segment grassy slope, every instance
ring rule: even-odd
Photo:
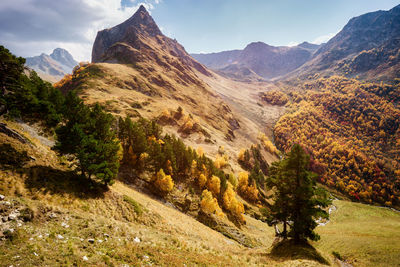
[[[274,239],[274,230],[261,222],[246,216],[247,224],[243,229],[245,233],[257,239],[260,245],[254,249],[246,248],[203,225],[194,219],[157,200],[135,190],[120,182],[116,182],[109,191],[88,195],[66,168],[59,164],[53,152],[36,138],[27,136],[34,143],[34,148],[16,143],[0,134],[0,143],[12,143],[13,147],[27,150],[29,155],[34,155],[36,160],[28,164],[24,168],[31,168],[35,164],[49,167],[21,174],[8,170],[0,170],[0,194],[6,195],[8,201],[16,200],[34,211],[35,219],[18,227],[16,238],[12,241],[0,241],[0,262],[6,266],[13,264],[22,266],[57,265],[100,266],[129,264],[135,266],[142,266],[149,262],[154,265],[169,266],[197,265],[204,266],[257,266],[261,265],[294,266],[318,266],[319,262],[308,260],[309,255],[321,256],[333,264],[338,264],[333,260],[332,251],[338,252],[343,258],[357,266],[396,266],[400,261],[400,214],[391,210],[338,200],[333,203],[339,208],[332,213],[330,222],[325,226],[317,228],[322,240],[313,244],[318,250],[307,248],[301,253],[289,247],[274,253],[270,250]],[[94,245],[88,242],[89,237],[95,239]],[[134,241],[135,237],[141,238],[140,244]],[[128,196],[132,201],[125,201],[123,196]],[[88,260],[84,261],[83,256],[87,256]],[[138,214],[138,205],[142,213]],[[56,238],[60,234],[64,239]],[[50,214],[57,214],[54,219]]]
[[[386,208],[383,208],[345,201],[335,200],[334,205],[339,209],[331,213],[331,220],[326,226],[318,228],[318,232],[321,236],[321,241],[314,244],[317,248],[328,253],[334,251],[338,252],[341,256],[356,266],[400,266],[400,213]]]

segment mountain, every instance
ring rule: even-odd
[[[72,70],[78,63],[67,50],[60,48],[56,48],[50,55],[50,57],[59,63],[65,72],[70,73],[72,72]]]
[[[283,46],[276,47],[260,42],[249,43],[243,50],[238,50],[226,51],[218,53],[204,54],[192,54],[193,57],[208,67],[217,71],[229,77],[241,80],[246,79],[244,73],[248,73],[252,80],[254,80],[254,74],[258,76],[257,78],[272,79],[286,74],[294,70],[302,65],[310,59],[319,46],[305,42],[296,46],[291,47]]]
[[[299,74],[307,75],[318,72],[325,75],[340,74],[352,77],[358,77],[368,79],[384,79],[389,80],[400,74],[400,5],[399,5],[387,11],[378,11],[365,14],[351,19],[338,34],[331,39],[316,52],[311,60],[293,73],[292,76],[296,78]]]
[[[163,35],[157,25],[147,11],[142,5],[133,16],[124,22],[110,29],[106,29],[98,32],[93,46],[92,55],[92,63],[104,62],[113,63],[126,63],[135,64],[139,62],[153,62],[157,65],[162,66],[172,73],[178,76],[183,82],[196,83],[198,79],[192,71],[195,70],[207,75],[211,75],[204,67],[192,58],[178,42]]]
[[[31,68],[35,70],[43,79],[52,81],[53,82],[60,80],[66,73],[71,73],[73,68],[79,63],[74,60],[72,56],[67,50],[61,48],[57,48],[49,55],[43,53],[39,56],[31,57],[26,58],[26,65]]]
[[[196,148],[200,146],[204,148],[204,152],[215,156],[219,147],[212,144],[217,143],[225,148],[228,154],[235,157],[242,147],[250,147],[252,143],[258,143],[257,134],[264,129],[267,118],[272,113],[262,111],[263,107],[257,104],[257,99],[247,94],[239,99],[236,87],[247,93],[248,85],[235,83],[222,77],[211,71],[191,57],[178,42],[162,34],[156,23],[145,8],[141,6],[132,17],[117,26],[99,31],[94,42],[92,53],[92,63],[77,71],[73,76],[57,84],[64,91],[77,90],[86,103],[100,102],[110,112],[119,116],[140,117],[151,119],[157,119],[169,133],[182,137],[187,144]],[[251,110],[244,111],[242,105],[253,106]],[[275,160],[276,156],[269,153],[269,161]],[[178,110],[184,110],[182,114],[175,116]],[[257,87],[249,91],[261,90]]]

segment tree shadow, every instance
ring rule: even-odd
[[[306,241],[301,241],[303,242],[297,243],[292,239],[283,240],[278,242],[274,244],[268,256],[275,260],[300,260],[298,259],[311,260],[316,261],[322,264],[330,265],[329,261],[324,258],[313,246]]]
[[[33,166],[27,170],[27,179],[25,179],[25,187],[30,190],[34,189],[38,190],[42,190],[44,194],[48,193],[61,195],[68,194],[81,199],[100,198],[104,197],[104,193],[108,191],[108,187],[90,180],[83,176],[79,175],[74,171],[70,170],[64,170],[56,169],[46,166]]]

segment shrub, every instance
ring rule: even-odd
[[[201,189],[204,187],[207,181],[207,179],[205,175],[204,174],[200,174],[198,178],[198,184]]]
[[[219,169],[221,169],[227,165],[227,157],[225,156],[219,156],[221,157],[217,157],[214,162],[214,166]]]
[[[238,160],[239,162],[243,162],[245,160],[244,156],[246,151],[246,149],[242,148],[238,154]]]
[[[215,214],[218,216],[223,217],[224,215],[220,207],[219,207],[217,199],[213,197],[212,193],[206,189],[202,191],[202,195],[201,206],[202,211],[208,214]]]
[[[267,92],[261,93],[261,99],[266,102],[272,105],[277,105],[282,106],[286,104],[289,100],[287,96],[287,95],[282,92],[278,91],[269,91]]]
[[[230,184],[231,182],[231,184],[235,189],[238,185],[238,181],[236,177],[235,177],[233,173],[231,173],[229,174],[229,178],[228,180]]]
[[[261,133],[260,133],[258,137],[262,144],[265,150],[272,154],[278,155],[279,151],[278,150],[275,146],[269,139],[265,134]]]
[[[208,189],[216,196],[218,196],[220,192],[220,188],[221,186],[220,179],[216,176],[214,174],[208,182]]]
[[[124,201],[128,203],[133,207],[136,214],[140,216],[141,214],[142,216],[143,211],[142,206],[140,204],[130,197],[126,195],[124,195],[123,198]]]
[[[155,178],[154,183],[157,189],[163,193],[168,193],[173,189],[174,185],[171,175],[165,175],[163,169],[160,169]]]
[[[249,185],[249,176],[247,172],[243,172],[239,173],[239,179],[238,192],[246,199],[250,201],[254,202],[258,200],[258,196],[259,192],[255,183],[253,179],[253,185]]]
[[[243,192],[245,191],[248,184],[248,173],[246,172],[240,172],[238,175],[238,186],[239,192]]]
[[[225,209],[229,211],[240,223],[245,223],[245,220],[243,216],[244,211],[244,207],[243,204],[236,199],[236,194],[234,190],[233,191],[233,186],[228,181],[227,186],[227,188],[225,192],[223,197],[224,205]]]

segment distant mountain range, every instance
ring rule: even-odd
[[[289,76],[310,75],[308,74],[319,73],[325,75],[339,74],[351,77],[359,76],[361,78],[372,80],[381,79],[386,80],[390,80],[400,75],[400,4],[388,11],[378,11],[365,14],[351,19],[339,33],[331,39],[316,52],[311,60],[289,75]]]
[[[319,45],[307,43],[307,42],[292,47],[284,46],[275,47],[261,42],[253,42],[248,45],[242,50],[225,51],[217,53],[205,54],[190,54],[197,60],[208,67],[223,75],[242,80],[247,79],[253,80],[256,79],[269,79],[284,75],[296,69],[312,58],[313,53],[319,48]]]
[[[300,76],[305,77],[317,73],[327,76],[337,74],[371,80],[381,79],[390,80],[400,75],[400,4],[388,11],[378,11],[365,14],[351,19],[340,32],[325,44],[317,45],[305,42],[293,47],[276,47],[260,42],[251,43],[245,49],[206,54],[191,54],[194,58],[203,64],[223,75],[241,80],[252,80],[261,78],[268,79],[287,79],[296,78]]]
[[[46,80],[55,81],[60,80],[65,74],[73,72],[71,71],[78,63],[67,50],[61,48],[57,48],[49,55],[43,53],[39,56],[31,57],[26,58],[26,65],[31,68],[35,70],[40,76]]]

